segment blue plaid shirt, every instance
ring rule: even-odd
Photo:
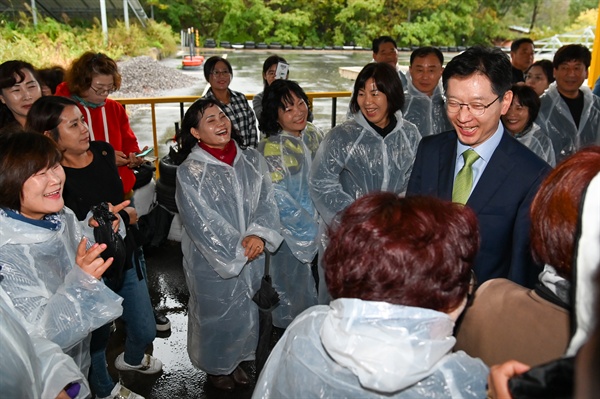
[[[243,143],[243,147],[251,147],[256,148],[258,143],[258,133],[256,125],[256,118],[254,112],[250,106],[248,101],[243,93],[229,90],[230,96],[230,100],[229,104],[225,105],[223,111],[228,116],[232,123],[232,125],[239,133],[242,138]],[[207,98],[216,98],[213,93],[210,87],[205,96]]]

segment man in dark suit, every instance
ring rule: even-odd
[[[447,64],[442,76],[446,100],[446,112],[455,130],[424,137],[420,143],[407,190],[407,195],[429,195],[466,204],[474,210],[478,217],[481,239],[481,246],[475,262],[474,270],[480,283],[492,278],[504,277],[528,287],[532,287],[541,269],[535,265],[530,255],[529,240],[529,207],[539,185],[551,167],[506,132],[499,118],[507,112],[512,100],[511,83],[511,65],[507,56],[498,49],[472,47],[456,57]]]

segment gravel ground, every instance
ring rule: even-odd
[[[191,76],[187,75],[176,69],[165,66],[148,56],[141,56],[128,59],[117,63],[122,77],[122,82],[120,90],[114,93],[111,97],[116,98],[151,97],[160,96],[164,91],[189,87],[198,84],[199,80]]]

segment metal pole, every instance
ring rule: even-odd
[[[31,0],[31,4],[32,12],[34,27],[37,27],[37,22],[38,24],[37,17],[37,11],[36,4],[35,0]]]
[[[129,17],[128,4],[128,0],[123,0],[123,4],[124,20],[126,28],[129,32],[130,25],[129,24]]]
[[[106,5],[106,1],[104,0],[100,0],[101,16],[102,30],[104,38],[104,45],[108,44],[108,33],[107,24]]]

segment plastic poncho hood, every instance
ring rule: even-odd
[[[357,299],[347,299],[343,301],[334,300],[330,303],[331,310],[325,318],[321,331],[321,340],[326,351],[337,363],[351,370],[358,378],[363,387],[380,392],[395,392],[414,384],[431,374],[433,368],[454,346],[455,338],[451,336],[454,323],[448,315],[432,310],[395,305],[383,302],[370,302]]]
[[[452,353],[451,349],[455,341],[451,334],[454,323],[448,315],[432,310],[357,299],[339,298],[326,305],[313,306],[297,317],[277,344],[258,380],[253,394],[253,398],[377,398],[479,399],[485,396],[486,380],[489,370],[481,360],[472,358],[461,351]]]

